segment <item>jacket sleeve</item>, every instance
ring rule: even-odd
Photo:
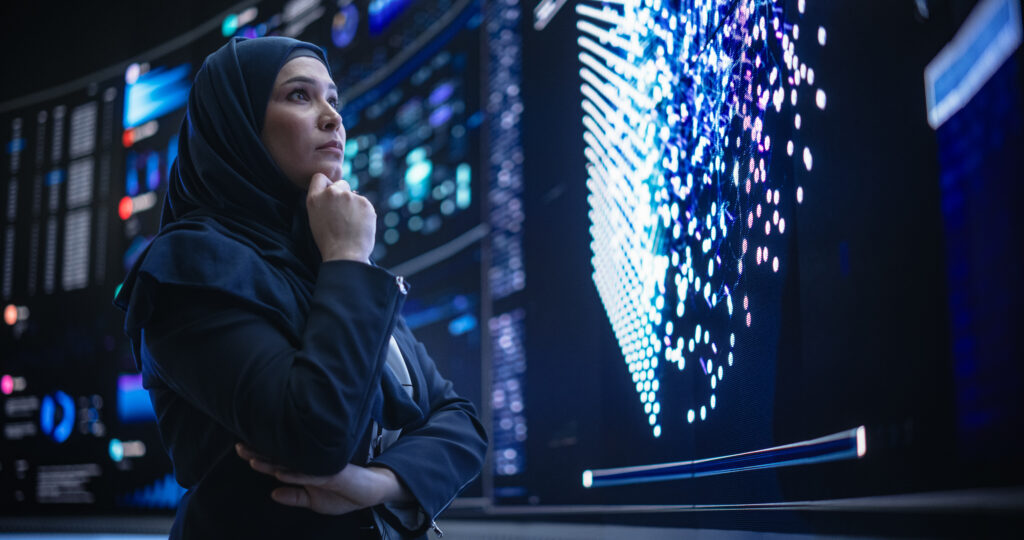
[[[159,314],[143,329],[140,348],[143,371],[150,371],[171,389],[256,450],[280,464],[308,474],[333,474],[349,463],[369,423],[371,402],[379,386],[387,344],[405,294],[394,276],[381,269],[352,261],[330,261],[322,264],[300,344],[288,339],[288,333],[230,298],[206,292],[170,287],[163,289]]]
[[[430,410],[421,424],[404,429],[399,439],[373,461],[372,465],[390,468],[407,488],[424,514],[410,513],[407,505],[385,505],[377,509],[389,524],[408,535],[419,535],[433,525],[433,521],[451,502],[481,471],[488,443],[486,433],[471,402],[458,396],[454,391],[451,382],[442,377],[421,343],[416,342],[415,356],[424,377]]]

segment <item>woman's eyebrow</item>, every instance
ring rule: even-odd
[[[305,83],[309,84],[318,85],[319,81],[308,77],[302,76],[296,76],[285,81],[281,84],[288,84],[297,82],[300,83]],[[337,92],[337,86],[333,83],[329,83],[327,86],[328,89]]]

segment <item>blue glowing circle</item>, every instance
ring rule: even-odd
[[[40,410],[40,430],[56,442],[63,443],[69,438],[73,428],[76,415],[74,403],[71,397],[62,391],[58,390],[51,395],[45,395],[41,401]]]
[[[110,442],[108,446],[108,453],[111,459],[115,462],[119,462],[123,460],[124,456],[124,448],[122,443],[119,439],[113,438]]]
[[[353,41],[357,34],[359,19],[359,14],[358,10],[354,4],[350,3],[340,9],[338,13],[332,18],[331,36],[333,44],[339,49],[347,46]]]
[[[42,399],[40,410],[40,428],[44,435],[49,435],[53,434],[55,405],[53,398],[49,395],[45,395]]]

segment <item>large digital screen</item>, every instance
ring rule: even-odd
[[[1007,249],[1022,229],[1011,208],[1018,192],[1014,161],[1005,154],[1021,137],[1019,4],[1015,2],[980,2],[971,19],[952,22],[939,13],[877,5],[855,9],[832,2],[793,1],[650,2],[540,2],[524,35],[526,265],[529,303],[525,320],[527,441],[521,474],[494,485],[499,505],[555,505],[582,513],[586,505],[622,505],[626,513],[651,504],[683,509],[773,508],[789,503],[1021,483],[1021,467],[1009,457],[1023,442],[1012,430],[1021,423],[1021,368],[1009,366],[1019,347],[1004,327],[1020,319],[1006,298],[1020,298],[1020,254]],[[934,85],[958,105],[949,125],[929,124],[924,71],[947,45],[954,50]],[[681,513],[680,522],[728,527],[731,513]]]

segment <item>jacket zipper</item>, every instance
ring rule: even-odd
[[[397,275],[395,277],[395,281],[401,295],[402,296],[406,296],[410,288],[408,283],[403,276]],[[435,519],[431,518],[430,527],[439,538],[443,537],[444,533],[437,524]],[[392,316],[392,322],[391,327],[393,328],[396,315]],[[442,511],[453,502],[450,500],[442,509]],[[378,434],[378,440],[381,438]]]
[[[408,285],[402,276],[395,276],[395,280],[399,294],[395,295],[390,308],[389,321],[382,350],[382,354],[387,355],[388,342],[394,331],[400,310],[408,291]],[[374,452],[376,444],[380,441],[380,436],[383,428],[374,421],[371,421],[371,437],[368,452],[369,462],[375,457]],[[384,362],[386,365],[386,358]]]

